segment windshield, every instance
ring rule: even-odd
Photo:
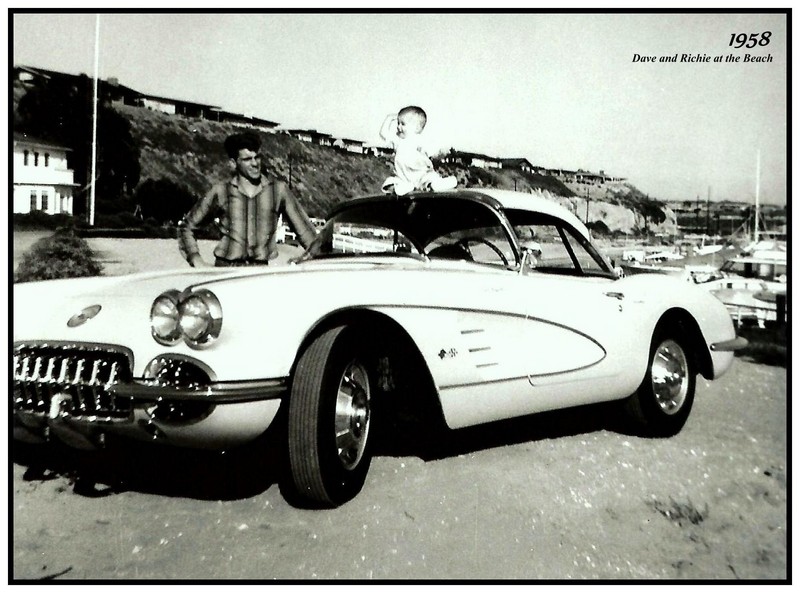
[[[399,198],[371,199],[357,202],[333,215],[325,224],[303,258],[349,257],[383,255],[466,261],[519,271],[524,251],[526,271],[573,275],[590,275],[615,276],[610,266],[583,235],[562,219],[530,210],[506,209],[504,213],[481,200],[468,196],[444,196],[428,197],[410,196]]]
[[[501,266],[511,266],[516,260],[514,244],[498,211],[478,200],[462,197],[404,198],[365,201],[341,211],[330,218],[308,250],[306,256],[311,258],[366,255],[409,255],[434,259],[455,259]]]

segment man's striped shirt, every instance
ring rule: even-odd
[[[287,188],[285,183],[262,175],[259,192],[251,198],[240,189],[238,176],[234,176],[230,181],[216,185],[194,205],[179,224],[179,249],[190,264],[193,256],[199,252],[193,231],[210,216],[218,216],[218,223],[222,237],[214,251],[215,257],[230,262],[248,261],[266,263],[277,255],[277,238],[278,218],[281,213],[285,220],[296,234],[301,244],[306,248],[316,235],[315,229],[305,211]]]

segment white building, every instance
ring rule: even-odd
[[[167,114],[174,115],[176,114],[176,106],[174,102],[165,99],[144,97],[141,100],[142,107],[152,110],[159,111]]]
[[[48,214],[73,213],[73,189],[78,185],[74,183],[73,171],[67,167],[67,156],[68,148],[14,133],[13,160],[13,213],[27,213],[38,210]]]

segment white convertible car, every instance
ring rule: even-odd
[[[365,481],[375,442],[395,401],[425,401],[453,429],[549,410],[615,400],[641,434],[669,436],[681,430],[693,404],[696,373],[713,380],[724,373],[745,341],[737,336],[726,308],[704,289],[661,275],[640,275],[621,279],[594,246],[584,225],[566,209],[533,195],[497,190],[467,190],[355,199],[337,206],[307,253],[290,266],[257,268],[191,269],[124,276],[25,283],[14,285],[13,312],[14,438],[31,442],[57,438],[75,447],[99,447],[111,435],[185,447],[227,449],[256,439],[275,421],[284,421],[291,479],[298,494],[311,505],[336,506],[356,496]]]

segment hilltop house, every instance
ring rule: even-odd
[[[459,151],[452,149],[438,160],[442,163],[454,164],[458,165],[478,167],[486,169],[498,169],[502,167],[501,159],[481,154]]]
[[[335,140],[333,144],[334,147],[349,152],[357,154],[364,154],[363,148],[365,142],[356,140],[344,138],[340,138]]]
[[[529,173],[530,174],[535,172],[535,168],[526,158],[509,158],[505,159],[500,159],[501,165],[503,169],[510,169],[519,170],[525,173]]]
[[[220,109],[219,107],[187,101],[175,99],[142,94],[139,99],[138,103],[141,107],[173,115],[179,115],[187,117],[214,120],[214,111]]]
[[[605,174],[604,170],[600,170],[599,173],[594,173],[580,169],[574,173],[574,181],[578,183],[594,185],[602,185],[611,182],[621,182],[625,180],[625,178],[617,177],[613,177]]]
[[[285,130],[284,132],[304,142],[315,144],[317,145],[330,147],[333,146],[334,141],[332,135],[324,133],[318,132],[315,130],[303,130],[294,129],[290,130]]]
[[[111,77],[105,80],[98,80],[98,93],[100,100],[115,105],[124,105],[144,108],[168,114],[228,123],[241,127],[252,128],[272,133],[279,124],[265,119],[228,112],[217,106],[148,94],[136,90],[121,84],[117,78]],[[28,88],[56,80],[74,85],[83,78],[88,85],[92,80],[85,75],[73,75],[44,69],[25,66],[14,66],[14,75],[17,81]]]
[[[379,145],[368,145],[363,147],[363,153],[377,157],[389,157],[393,155],[394,150],[390,147]]]
[[[67,156],[68,148],[49,142],[32,138],[18,133],[14,133],[13,146],[13,213],[28,213],[34,211],[42,211],[48,214],[64,213],[73,214],[73,191],[75,187],[73,172],[67,165]]]
[[[279,124],[271,121],[255,117],[232,113],[216,108],[211,108],[208,119],[213,119],[214,121],[223,122],[239,127],[255,129],[269,133],[273,133]]]

